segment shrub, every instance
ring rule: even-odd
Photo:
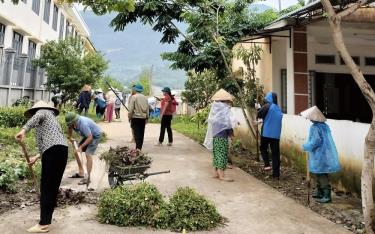
[[[10,192],[16,192],[16,188],[15,186],[18,179],[19,178],[17,174],[16,168],[15,168],[13,163],[12,163],[8,160],[7,160],[0,163],[0,188],[5,191]]]
[[[195,190],[188,187],[183,188],[179,188],[176,192],[171,198],[169,202],[162,210],[159,214],[157,225],[157,227],[162,228],[168,228],[174,231],[180,232],[185,229],[187,231],[191,231],[210,230],[216,227],[224,222],[223,218],[216,209],[214,204],[203,196],[197,193]]]
[[[112,190],[105,191],[100,197],[98,207],[99,207],[98,212],[99,221],[103,223],[112,224],[120,226],[153,226],[160,209],[164,204],[163,198],[155,186],[148,183],[141,183],[136,185],[128,185],[120,186]]]
[[[23,126],[26,122],[26,118],[24,117],[25,107],[19,106],[21,107],[1,107],[0,110],[0,126],[10,128]]]

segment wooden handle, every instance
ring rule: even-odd
[[[28,154],[26,146],[24,142],[19,142],[20,145],[24,154],[24,156],[27,162],[30,172],[31,173],[34,185],[34,188],[37,194],[39,195],[39,192],[37,180],[33,169],[32,165],[29,164],[30,162],[29,154]]]

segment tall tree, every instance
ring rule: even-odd
[[[34,60],[34,63],[42,68],[44,68],[47,73],[48,78],[46,82],[47,89],[54,93],[62,93],[63,103],[64,103],[68,100],[74,99],[84,84],[94,85],[102,76],[107,67],[107,63],[104,59],[102,55],[92,52],[83,56],[83,48],[73,39],[65,39],[67,40],[51,41],[43,45],[40,58]]]
[[[356,64],[352,58],[345,44],[345,43],[342,31],[341,22],[343,18],[351,14],[369,2],[368,0],[359,0],[340,12],[336,12],[334,8],[329,0],[320,0],[327,14],[327,18],[332,32],[333,42],[341,57],[349,69],[354,80],[357,84],[368,103],[372,111],[373,115],[372,121],[367,135],[365,141],[364,157],[362,165],[361,188],[362,203],[366,234],[374,233],[374,223],[375,219],[374,215],[373,186],[374,159],[375,153],[375,95],[374,91],[365,78],[360,68]]]

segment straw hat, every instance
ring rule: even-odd
[[[233,101],[234,97],[229,93],[223,89],[221,89],[215,93],[211,100],[216,101]]]
[[[56,116],[59,114],[59,110],[55,108],[47,103],[43,101],[39,101],[32,106],[32,107],[25,111],[24,116],[28,118],[32,117],[37,111],[41,109],[52,110]]]
[[[326,118],[322,112],[317,108],[319,107],[314,106],[302,112],[301,113],[300,115],[312,121],[321,122],[326,122]]]

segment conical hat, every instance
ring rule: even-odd
[[[319,107],[314,106],[302,112],[301,113],[300,115],[312,121],[321,122],[326,122],[326,118],[322,112],[317,108]]]
[[[213,101],[233,101],[234,97],[229,93],[223,89],[220,89],[220,90],[216,92],[212,98]]]
[[[32,107],[25,111],[24,116],[25,114],[25,117],[29,118],[34,115],[37,111],[41,109],[45,109],[54,111],[55,115],[57,116],[59,114],[59,110],[53,107],[47,103],[43,101],[39,101],[32,106]]]

